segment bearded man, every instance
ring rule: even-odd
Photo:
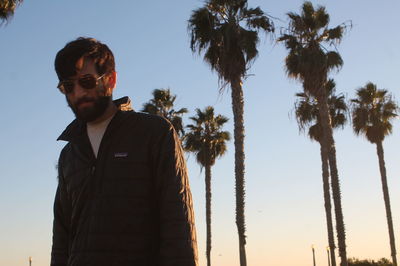
[[[113,53],[106,45],[92,38],[79,38],[67,44],[58,53],[55,60],[55,68],[59,81],[58,87],[65,97],[76,118],[57,139],[67,142],[60,155],[58,166],[58,184],[54,206],[53,241],[51,256],[51,266],[59,266],[197,266],[197,250],[193,208],[186,167],[180,142],[172,125],[162,117],[134,112],[130,106],[130,99],[126,97],[113,101],[112,94],[116,86],[117,77]]]

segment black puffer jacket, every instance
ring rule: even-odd
[[[69,142],[61,152],[58,168],[59,172],[59,181],[54,206],[53,243],[51,258],[52,266],[170,266],[197,266],[197,250],[192,201],[186,168],[179,140],[171,124],[161,117],[128,111],[119,110],[112,119],[105,133],[100,146],[97,159],[94,157],[84,124],[76,120],[69,125],[59,138]]]

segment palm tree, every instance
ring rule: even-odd
[[[217,72],[221,84],[230,85],[234,120],[235,169],[236,211],[236,224],[238,229],[239,241],[240,265],[247,266],[245,246],[246,242],[245,229],[245,217],[244,213],[245,205],[245,194],[244,165],[245,156],[244,151],[244,103],[242,82],[251,64],[255,59],[258,54],[257,45],[259,41],[258,34],[260,30],[266,33],[274,31],[274,27],[272,22],[259,7],[255,8],[249,8],[246,0],[207,0],[204,6],[193,11],[188,22],[188,28],[191,35],[191,48],[193,52],[197,51],[200,53],[204,52],[204,60],[210,65],[211,69]]]
[[[170,89],[156,89],[152,92],[153,98],[148,102],[143,105],[142,112],[146,112],[152,114],[162,116],[171,122],[181,139],[184,135],[184,130],[182,120],[182,115],[188,112],[187,108],[182,108],[176,111],[173,107],[174,107],[174,103],[176,99],[176,95],[171,94]]]
[[[389,194],[384,157],[383,142],[386,136],[392,133],[392,127],[391,120],[398,116],[398,105],[393,101],[391,96],[387,90],[379,90],[375,84],[368,82],[365,86],[358,89],[357,92],[357,98],[351,100],[353,104],[352,112],[353,128],[354,132],[358,135],[364,135],[370,143],[376,144],[383,192],[387,219],[393,265],[397,266],[395,241]]]
[[[2,23],[9,20],[12,17],[17,6],[22,3],[23,0],[0,0],[0,19],[2,22],[0,23]]]
[[[333,224],[331,210],[331,201],[329,179],[329,171],[328,167],[329,163],[328,159],[322,151],[322,131],[321,122],[319,116],[318,104],[315,98],[311,96],[308,92],[296,93],[298,99],[295,105],[295,113],[299,126],[300,131],[308,128],[308,135],[312,141],[313,140],[320,142],[321,150],[322,173],[324,196],[325,208],[327,224],[328,238],[331,263],[332,266],[336,266],[335,247]],[[347,108],[344,97],[343,95],[335,96],[335,82],[331,79],[324,85],[327,92],[329,110],[332,121],[332,128],[343,127],[347,120],[346,116]]]
[[[291,78],[299,80],[303,83],[303,89],[317,100],[318,108],[322,131],[322,153],[329,158],[329,164],[332,183],[332,192],[335,205],[335,211],[338,240],[339,254],[341,258],[341,266],[347,266],[347,261],[345,237],[345,230],[341,202],[341,196],[339,180],[336,161],[336,153],[332,130],[331,118],[330,117],[326,91],[324,88],[327,81],[329,72],[333,70],[338,69],[342,66],[343,62],[338,52],[334,51],[329,51],[327,47],[337,44],[341,41],[346,25],[342,24],[334,28],[328,28],[329,20],[329,16],[324,7],[319,6],[315,10],[311,2],[306,1],[302,6],[302,10],[300,15],[292,12],[288,13],[290,21],[285,33],[277,40],[283,42],[289,51],[285,61],[287,75]]]
[[[211,256],[210,258],[211,250],[211,166],[215,165],[215,160],[223,155],[227,151],[226,142],[230,140],[230,136],[229,132],[221,130],[223,126],[228,120],[227,118],[221,115],[215,116],[213,107],[209,106],[202,111],[200,109],[196,109],[196,116],[190,118],[194,123],[187,126],[189,131],[185,136],[183,145],[185,150],[196,154],[196,160],[201,166],[205,168],[206,205],[206,219],[207,235],[206,246],[207,266],[211,266]]]

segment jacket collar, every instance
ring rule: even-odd
[[[73,142],[78,141],[86,137],[86,123],[80,120],[76,119],[71,122],[57,139],[58,140],[68,141]],[[127,96],[114,100],[113,103],[117,106],[119,110],[117,112],[114,116],[109,126],[112,124],[119,124],[118,121],[122,120],[121,113],[124,112],[133,111],[131,105],[131,101],[128,96]]]

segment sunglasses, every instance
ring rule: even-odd
[[[62,81],[61,80],[57,86],[57,88],[64,94],[68,94],[72,92],[73,92],[75,85],[75,81],[79,82],[78,83],[82,88],[90,90],[96,88],[98,84],[98,81],[106,75],[104,74],[99,77],[95,77],[95,76],[91,74],[87,74],[75,79],[70,79]]]

